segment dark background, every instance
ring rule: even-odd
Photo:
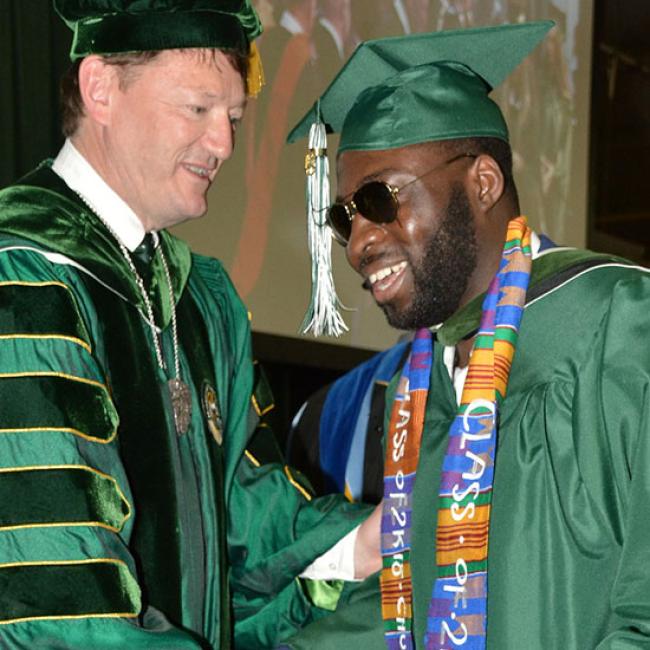
[[[650,265],[650,202],[648,198],[648,184],[650,177],[650,3],[646,0],[597,0],[595,7],[592,90],[592,107],[590,163],[590,189],[588,245],[594,249],[617,253]]]

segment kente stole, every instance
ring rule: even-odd
[[[485,649],[486,639],[488,533],[496,443],[498,408],[505,396],[531,269],[530,231],[523,216],[509,222],[500,268],[486,292],[479,331],[475,340],[458,414],[450,426],[447,450],[443,461],[437,516],[436,553],[437,575],[429,608],[424,646],[429,650]],[[431,334],[427,328],[416,331],[410,355],[398,384],[387,435],[381,538],[383,565],[381,576],[382,612],[386,645],[391,650],[402,650],[415,648],[412,632],[412,590],[410,565],[412,500],[432,364]]]

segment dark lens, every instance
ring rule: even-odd
[[[343,244],[347,243],[350,237],[351,231],[351,222],[345,205],[336,203],[332,205],[327,212],[327,221],[334,233],[338,241]]]
[[[389,223],[395,220],[397,213],[397,201],[390,189],[384,182],[376,181],[363,185],[354,195],[353,199],[359,213],[365,218],[376,223]]]

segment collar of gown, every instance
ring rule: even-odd
[[[80,152],[75,147],[68,138],[52,164],[52,170],[63,179],[68,186],[83,199],[109,228],[129,251],[133,252],[143,241],[145,234],[144,226],[133,210],[128,205],[103,179]]]

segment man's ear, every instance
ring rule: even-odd
[[[503,174],[497,162],[491,156],[484,154],[480,154],[477,158],[473,166],[472,175],[472,186],[474,198],[478,205],[484,212],[488,212],[503,196],[505,185]]]
[[[108,124],[110,120],[110,109],[112,95],[118,85],[117,73],[115,67],[107,64],[99,55],[89,55],[82,60],[79,69],[79,88],[85,114],[94,121],[102,125]]]

